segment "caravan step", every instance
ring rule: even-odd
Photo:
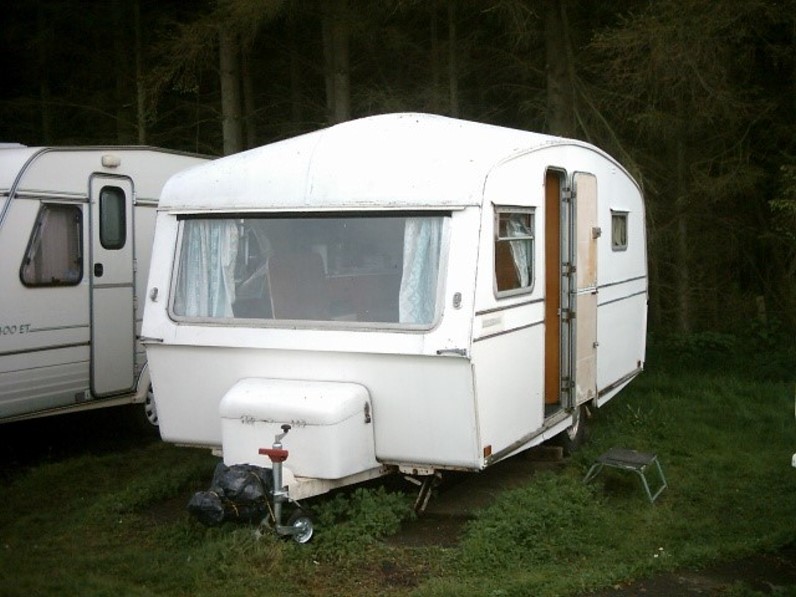
[[[654,502],[668,485],[661,466],[656,454],[621,448],[612,448],[596,459],[584,479],[584,483],[590,482],[606,467],[633,472],[639,476],[650,503]],[[654,468],[659,478],[659,483],[653,494],[646,476],[648,468]]]

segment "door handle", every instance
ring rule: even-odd
[[[467,350],[463,348],[444,348],[443,349],[439,349],[436,351],[436,355],[451,354],[462,356],[467,356]]]
[[[95,263],[93,269],[95,278],[96,277],[102,277],[104,270],[103,264],[99,263]]]

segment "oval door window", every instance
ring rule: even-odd
[[[124,192],[120,187],[106,186],[101,189],[99,200],[100,229],[99,234],[102,247],[108,250],[118,250],[124,247],[126,242],[126,219],[125,196]]]

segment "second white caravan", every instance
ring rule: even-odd
[[[138,340],[143,310],[143,296],[150,259],[156,206],[165,181],[177,171],[205,162],[207,158],[147,147],[29,147],[7,144],[0,146],[0,422],[4,422],[136,401],[144,403],[148,415],[154,422],[155,414],[143,347]]]
[[[291,498],[299,499],[394,470],[429,478],[447,469],[477,471],[561,433],[577,440],[584,405],[602,406],[643,369],[645,354],[647,287],[644,206],[640,189],[623,167],[601,150],[583,142],[425,114],[392,114],[356,120],[225,158],[177,175],[166,184],[158,213],[143,328],[164,440],[219,450],[227,464],[272,465],[263,452],[286,424],[284,479]]]

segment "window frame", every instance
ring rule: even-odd
[[[536,208],[531,206],[518,206],[494,205],[493,240],[492,244],[493,254],[492,272],[493,278],[493,291],[496,298],[500,299],[533,293],[536,281],[536,240],[537,236],[536,229]],[[502,290],[498,286],[498,243],[507,243],[509,247],[512,240],[530,240],[529,273],[530,280],[528,285]],[[531,234],[527,236],[511,237],[500,237],[500,219],[503,214],[524,214],[530,216],[530,224]]]
[[[409,210],[378,210],[319,212],[252,212],[238,213],[234,212],[212,213],[176,213],[177,229],[168,303],[168,317],[178,323],[233,327],[252,327],[364,331],[392,331],[406,333],[426,333],[440,325],[444,309],[443,298],[448,272],[451,229],[453,210]],[[175,306],[184,247],[185,223],[192,220],[230,220],[240,224],[243,220],[260,218],[277,220],[286,219],[382,218],[387,216],[404,218],[419,217],[439,217],[441,221],[439,262],[434,299],[434,316],[430,322],[416,323],[377,321],[358,321],[343,319],[293,319],[264,317],[229,317],[191,316],[177,313]]]
[[[629,242],[629,211],[611,209],[611,247],[613,252],[620,252],[627,251]],[[624,222],[624,242],[617,242],[615,219]]]
[[[19,279],[24,286],[30,288],[53,287],[68,287],[80,285],[84,276],[84,215],[82,206],[73,203],[41,202],[34,221],[19,270]],[[42,247],[42,230],[44,214],[48,210],[71,210],[74,218],[72,224],[76,225],[74,253],[74,263],[77,267],[77,276],[73,279],[52,279],[48,281],[30,280],[26,273],[26,269],[31,263]],[[66,247],[68,253],[71,247]]]
[[[127,207],[126,203],[127,199],[125,192],[121,187],[110,185],[105,185],[100,189],[99,196],[99,238],[101,246],[105,249],[113,251],[123,249],[127,241]],[[109,213],[116,216],[114,223],[118,225],[118,238],[114,239],[108,239],[109,225],[109,220],[105,219]],[[115,214],[109,209],[107,198],[116,199],[120,199],[119,209],[115,210]]]

